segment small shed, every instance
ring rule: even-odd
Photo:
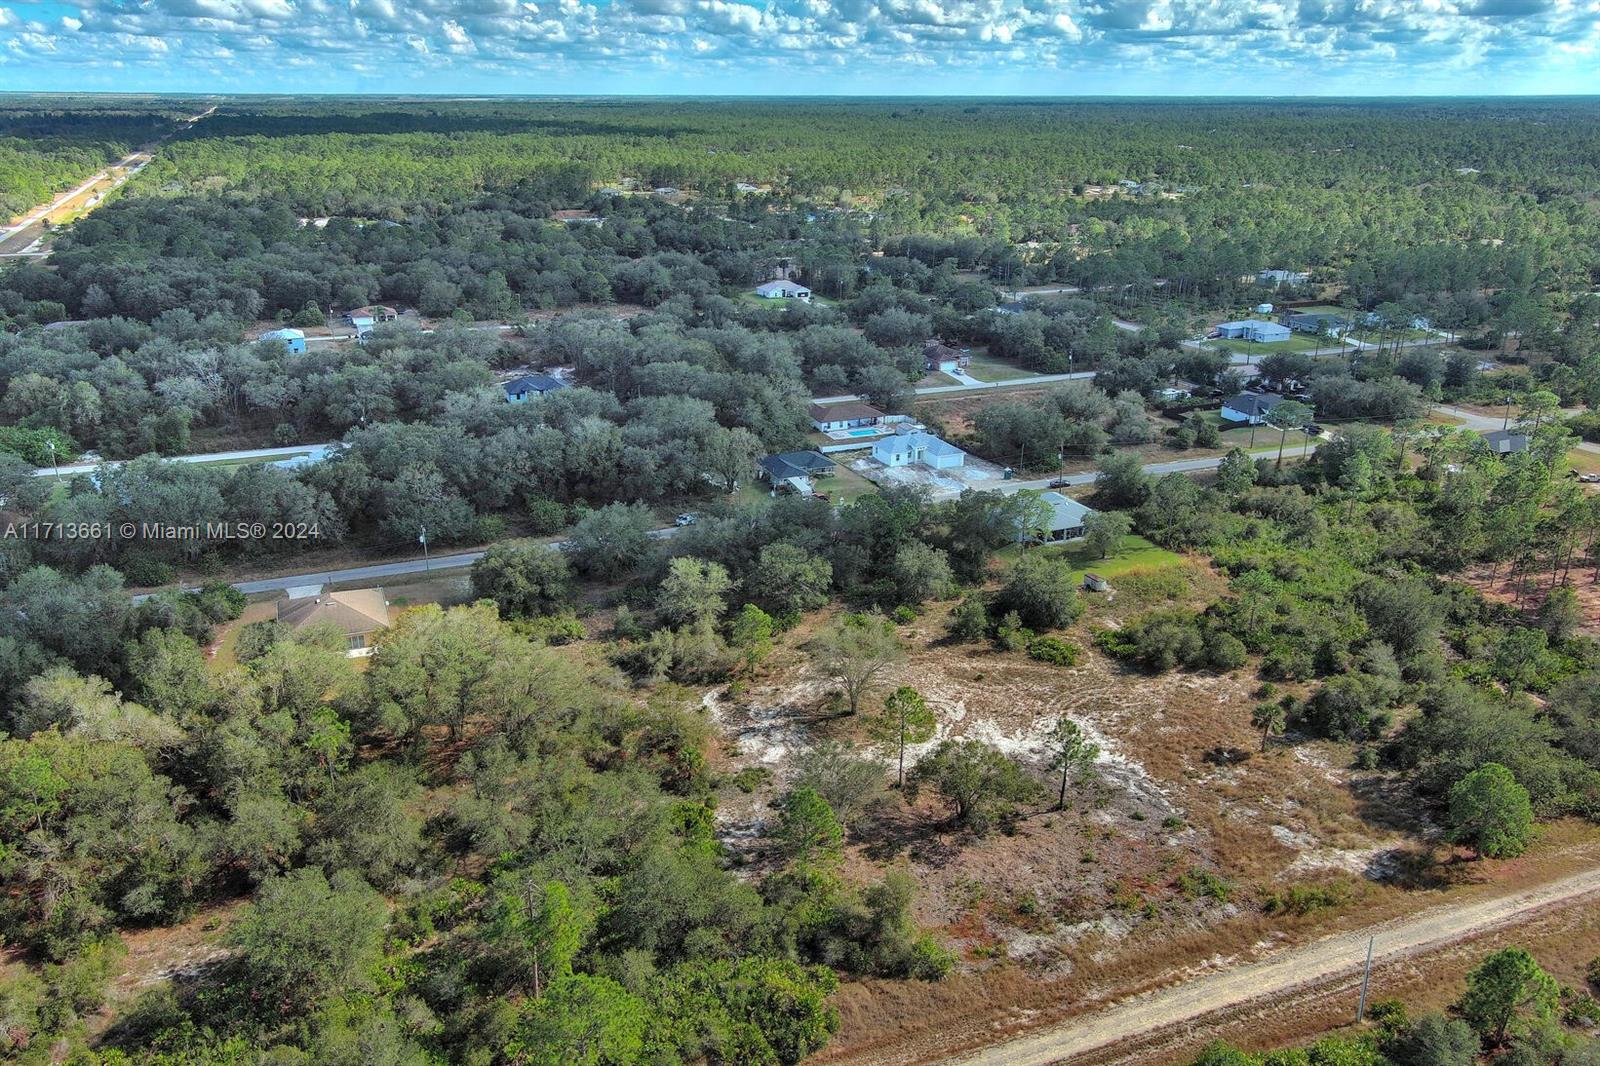
[[[1085,573],[1083,581],[1083,588],[1088,591],[1099,592],[1109,591],[1110,582],[1103,576],[1093,573]]]

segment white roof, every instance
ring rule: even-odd
[[[932,434],[919,431],[915,431],[882,438],[873,445],[874,452],[881,450],[890,454],[903,450],[923,450],[930,455],[940,456],[959,455],[965,454],[962,450]],[[898,447],[903,441],[905,448]]]
[[[302,330],[294,328],[282,328],[262,333],[260,339],[278,339],[282,340],[305,339],[305,334]]]
[[[1061,493],[1053,491],[1047,491],[1040,494],[1040,499],[1051,506],[1053,513],[1050,529],[1070,529],[1082,526],[1086,516],[1095,512],[1092,509]]]
[[[806,287],[790,281],[780,279],[764,283],[756,288],[756,292],[763,295],[770,293],[786,293],[791,294],[810,291]]]

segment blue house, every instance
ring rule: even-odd
[[[565,383],[551,376],[542,374],[528,374],[504,383],[503,388],[508,401],[514,403],[524,402],[531,398],[538,398],[546,393],[567,387]]]
[[[1217,335],[1222,338],[1239,339],[1264,343],[1290,340],[1290,330],[1287,326],[1273,322],[1255,319],[1221,323],[1217,328]]]
[[[303,331],[293,328],[283,328],[263,333],[257,340],[274,340],[282,342],[289,353],[304,353],[306,349],[305,335]]]

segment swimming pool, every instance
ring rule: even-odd
[[[852,437],[858,437],[875,436],[879,434],[879,430],[871,428],[860,428],[847,431],[847,436]]]

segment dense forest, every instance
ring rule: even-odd
[[[1271,747],[1325,744],[1405,797],[1418,847],[1437,866],[1519,856],[1552,819],[1600,820],[1600,647],[1584,596],[1600,578],[1600,499],[1568,472],[1579,436],[1600,437],[1599,108],[1579,102],[1132,104],[1010,101],[407,101],[234,99],[177,136],[112,200],[51,239],[49,259],[0,269],[0,521],[0,662],[1,1055],[25,1063],[796,1063],[839,1033],[841,982],[935,982],[989,963],[918,917],[926,889],[886,855],[918,817],[955,851],[1104,802],[1092,741],[1062,712],[1043,759],[940,733],[922,683],[888,686],[888,672],[925,644],[1065,670],[1092,659],[1129,685],[1249,678],[1250,703],[1214,709]],[[1104,558],[1135,535],[1205,579],[1130,578],[1114,625],[1093,614],[1063,550],[1023,548],[1039,495],[886,485],[846,500],[745,492],[761,455],[810,445],[809,398],[845,393],[927,419],[976,457],[1028,471],[1074,459],[1095,476],[1084,543]],[[416,549],[423,529],[430,545],[489,545],[471,571],[469,603],[409,605],[356,661],[338,631],[242,620],[242,574],[313,570]],[[1502,960],[1533,992],[1497,1022],[1469,988],[1458,1019],[1383,1010],[1379,1031],[1273,1057],[1210,1048],[1205,1064],[1242,1063],[1584,1063],[1593,1047],[1551,1027],[1556,1001],[1535,967]],[[26,202],[164,126],[176,106],[23,101],[0,110]],[[781,661],[823,680],[827,716],[854,741],[810,746],[781,775],[734,769],[708,703],[767,683]],[[1345,901],[1332,887],[1250,884],[1198,853],[1148,890],[1198,926],[1228,913],[1295,925]],[[1363,316],[1377,343],[1273,348],[1245,365],[1199,336],[1257,302],[1318,300]],[[1084,374],[988,398],[967,418],[918,405],[928,339],[969,347],[1017,374]],[[117,986],[130,935],[216,928],[216,952],[136,996]],[[1249,372],[1299,399],[1254,451],[1224,443],[1214,411]],[[218,541],[37,533],[212,522],[314,527],[308,539]],[[1428,415],[1439,401],[1492,406],[1528,445],[1508,456]],[[167,462],[172,455],[265,444],[331,446],[326,458],[294,467]],[[508,404],[501,378],[558,367],[570,388]],[[379,302],[404,312],[358,341],[337,338],[341,312]],[[816,302],[757,300],[748,290],[783,271],[816,290]],[[771,794],[750,840],[728,838],[725,805]],[[1146,461],[1210,454],[1215,471],[1153,476]],[[1286,460],[1282,446],[1315,415],[1335,428]],[[1154,924],[1160,908],[1111,901],[1130,930]],[[314,335],[303,353],[259,334],[282,324]],[[84,473],[37,476],[89,452],[111,462]],[[1401,343],[1422,317],[1455,343]],[[1279,287],[1256,277],[1274,266],[1311,274]],[[1017,299],[1021,284],[1074,289]]]
[[[84,179],[100,167],[173,129],[181,104],[164,102],[156,109],[83,99],[30,97],[10,97],[0,109],[0,222],[20,214]]]

